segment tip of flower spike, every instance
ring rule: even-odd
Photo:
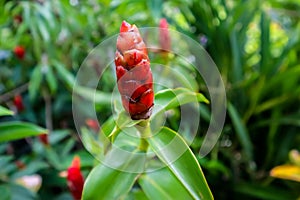
[[[160,26],[158,27],[162,28],[166,28],[167,30],[168,26],[168,23],[166,19],[164,18],[163,17],[160,21]]]
[[[121,25],[120,30],[120,32],[128,32],[128,30],[132,27],[131,24],[130,24],[124,20]]]
[[[80,157],[79,156],[75,156],[73,159],[73,160],[70,167],[79,168],[80,168]]]

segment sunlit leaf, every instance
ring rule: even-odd
[[[13,111],[10,110],[4,107],[0,106],[0,116],[11,115],[15,114],[13,112]]]
[[[139,178],[139,183],[149,199],[170,199],[168,200],[177,199],[185,199],[183,200],[194,199],[191,195],[169,169],[165,168],[158,170],[144,174]]]
[[[152,137],[147,140],[155,153],[160,159],[162,161],[167,164],[168,167],[189,193],[194,199],[213,199],[212,195],[202,171],[198,162],[194,155],[188,146],[180,135],[168,128],[164,127],[160,131],[159,133]]]
[[[177,88],[175,89],[170,89],[162,90],[156,93],[155,96],[155,105],[159,105],[158,109],[154,111],[156,112],[150,117],[154,117],[158,112],[164,111],[189,103],[196,103],[200,102],[209,103],[209,102],[201,93],[197,93],[185,88]]]

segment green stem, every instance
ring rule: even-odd
[[[141,137],[140,142],[138,149],[143,152],[147,152],[148,147],[149,145],[146,139],[142,138]]]
[[[109,138],[110,138],[112,144],[114,142],[116,138],[119,134],[121,131],[121,129],[117,126],[115,126],[112,132],[108,137]]]
[[[144,120],[142,121],[135,126],[138,130],[140,133],[141,138],[140,139],[140,143],[138,149],[144,152],[146,152],[148,148],[149,145],[146,138],[150,136],[151,136],[151,130],[149,120]]]

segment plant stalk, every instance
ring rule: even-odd
[[[149,119],[145,120],[144,120],[139,123],[135,126],[138,130],[140,134],[140,143],[138,149],[141,151],[146,152],[148,148],[149,145],[146,138],[149,138],[147,137],[151,136],[151,130],[150,126]]]

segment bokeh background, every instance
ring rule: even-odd
[[[77,134],[72,117],[72,88],[76,74],[82,62],[92,49],[107,38],[118,33],[121,22],[125,20],[140,27],[158,27],[161,18],[166,18],[170,28],[186,34],[204,47],[217,65],[225,84],[228,104],[226,122],[219,141],[210,154],[199,160],[215,199],[296,199],[300,197],[300,104],[300,2],[296,0],[270,0],[266,1],[252,0],[188,0],[184,1],[142,0],[110,0],[64,0],[60,1],[34,0],[23,1],[3,0],[0,3],[0,104],[16,113],[12,116],[0,116],[0,123],[20,121],[46,128],[49,132],[48,136],[40,136],[0,143],[0,191],[2,199],[73,199],[68,189],[64,174],[75,154],[81,157],[81,169],[85,178],[97,161],[85,150]],[[210,107],[205,105],[201,111],[201,128],[191,147],[196,154],[200,149],[204,131],[209,123]],[[105,120],[111,113],[105,94],[95,104],[101,120]],[[104,83],[100,87],[101,91],[109,93],[115,84],[114,73],[102,77]],[[167,124],[175,127],[179,118],[176,114]],[[97,131],[97,124],[92,120],[86,122],[89,127]],[[208,96],[204,83],[200,83],[199,91]]]

